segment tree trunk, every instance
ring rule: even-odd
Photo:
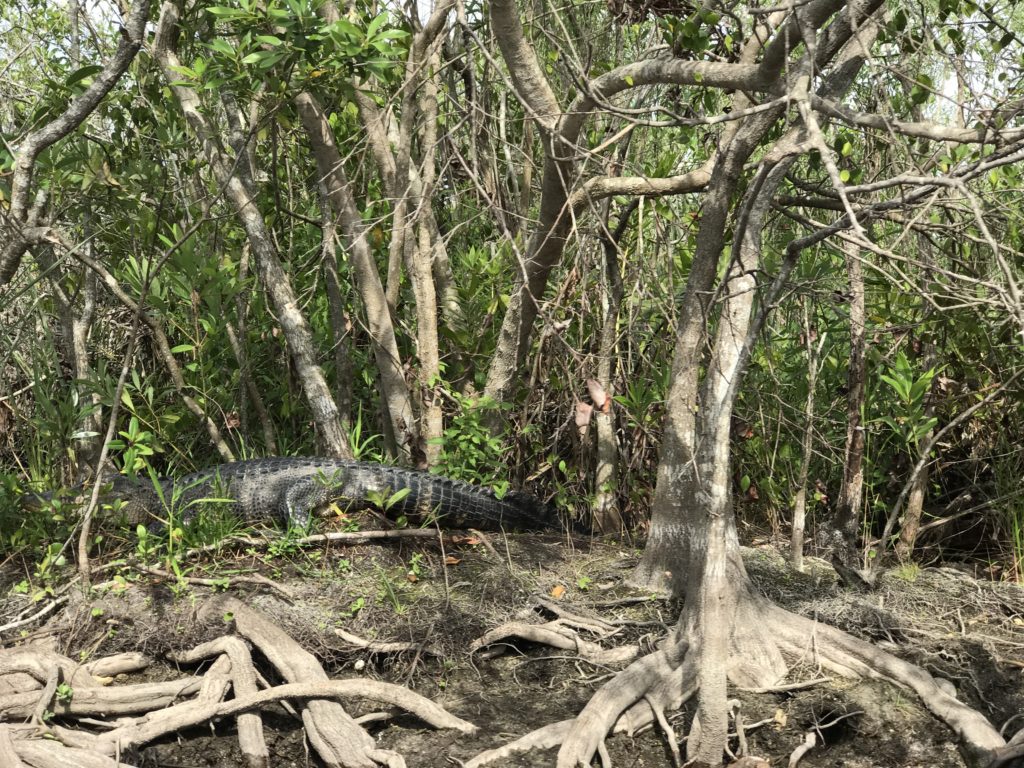
[[[195,90],[179,85],[171,85],[186,118],[201,140],[204,152],[218,182],[234,207],[247,235],[263,285],[273,305],[301,385],[318,431],[318,438],[329,455],[351,458],[347,435],[341,426],[337,407],[316,357],[309,328],[287,274],[281,264],[271,237],[256,201],[247,163],[229,163],[218,145],[216,135],[206,118]],[[169,83],[178,82],[181,63],[171,49],[170,38],[177,26],[178,11],[172,3],[164,2],[152,50]],[[244,146],[235,146],[237,157],[248,156]]]
[[[837,503],[833,526],[827,546],[833,549],[833,554],[843,566],[857,570],[860,566],[858,542],[864,477],[865,430],[862,424],[862,417],[866,396],[866,325],[864,282],[859,250],[854,245],[847,245],[845,249],[848,284],[850,323],[850,350],[848,366],[847,427],[844,460],[843,481]]]
[[[819,367],[819,360],[826,336],[824,333],[815,347],[807,298],[803,303],[805,344],[807,352],[808,378],[808,392],[804,412],[805,419],[800,468],[797,480],[797,492],[794,500],[791,542],[791,566],[798,571],[803,571],[803,558],[807,489],[813,441],[815,392]]]
[[[619,264],[618,249],[632,213],[638,206],[636,199],[622,211],[615,231],[608,231],[608,213],[610,199],[603,202],[604,220],[602,238],[604,257],[605,288],[602,298],[604,304],[598,351],[597,379],[610,399],[613,395],[617,357],[617,343],[619,327],[619,312],[623,296],[623,288]],[[617,503],[617,479],[619,459],[618,443],[615,428],[614,406],[604,409],[599,407],[595,415],[597,448],[594,478],[594,500],[592,510],[594,529],[602,533],[622,533],[623,519]]]
[[[321,200],[322,242],[322,258],[331,327],[332,346],[334,358],[335,399],[339,409],[339,418],[346,433],[351,433],[353,392],[353,371],[350,350],[351,343],[350,322],[346,312],[336,253],[336,216],[332,213],[326,185],[322,183],[318,187]]]
[[[388,427],[384,432],[393,436],[393,444],[388,447],[398,456],[408,462],[413,447],[419,443],[418,432],[411,399],[405,380],[391,316],[381,281],[371,253],[365,225],[361,218],[329,124],[319,105],[310,93],[301,93],[295,100],[302,121],[313,148],[320,174],[326,185],[330,202],[339,218],[347,242],[358,289],[365,308],[372,346],[381,382],[382,407],[387,417]]]
[[[703,484],[691,474],[697,471],[698,426],[697,421],[701,363],[709,312],[709,297],[713,294],[732,201],[745,163],[763,135],[777,118],[779,110],[772,110],[751,119],[721,152],[706,193],[696,247],[677,323],[676,351],[673,363],[672,382],[666,401],[666,415],[661,456],[653,499],[650,530],[642,558],[630,581],[637,587],[683,595],[687,585],[689,530],[680,521],[688,518],[705,497],[692,496]]]

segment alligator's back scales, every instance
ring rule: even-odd
[[[164,478],[159,482],[167,505],[173,501],[182,519],[187,520],[197,512],[202,499],[231,499],[234,511],[247,521],[272,520],[306,526],[313,511],[333,501],[340,506],[366,507],[376,500],[386,501],[401,491],[408,491],[385,510],[390,516],[409,515],[421,520],[436,520],[446,528],[521,529],[560,528],[557,515],[544,503],[531,495],[511,492],[499,498],[488,489],[424,472],[371,463],[323,458],[297,458],[282,457],[249,460],[223,464],[175,479]],[[164,509],[152,484],[146,481],[133,482],[118,476],[108,495],[144,507],[154,515],[162,516]]]

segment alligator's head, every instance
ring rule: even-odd
[[[63,503],[72,501],[76,498],[77,494],[69,488],[63,490],[43,492],[27,491],[22,494],[19,499],[21,507],[27,511],[38,511],[52,506],[55,501]]]

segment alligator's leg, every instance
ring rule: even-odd
[[[294,483],[286,491],[284,501],[284,508],[280,510],[282,521],[304,530],[309,526],[312,512],[318,507],[326,503],[331,496],[329,489],[319,478],[312,477]]]

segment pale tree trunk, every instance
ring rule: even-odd
[[[801,463],[797,479],[797,491],[794,499],[791,538],[791,566],[798,571],[803,571],[803,558],[807,489],[813,443],[815,392],[820,367],[819,360],[827,335],[822,334],[816,347],[813,335],[814,329],[811,322],[809,302],[806,298],[803,303],[803,323],[808,370],[807,384],[808,392],[804,412],[804,433],[802,439]]]
[[[372,97],[363,90],[369,85],[356,81],[353,100],[358,107],[361,121],[366,131],[367,142],[378,168],[387,194],[394,202],[393,223],[386,282],[387,303],[394,314],[398,303],[403,256],[406,252],[405,241],[412,231],[408,224],[409,197],[425,199],[424,184],[433,184],[423,177],[434,174],[433,167],[420,170],[411,160],[412,129],[417,119],[417,96],[422,76],[423,56],[428,49],[432,50],[446,28],[445,22],[453,2],[449,0],[438,5],[422,30],[416,34],[406,66],[402,92],[401,125],[397,124],[392,111],[382,112]],[[431,263],[432,277],[442,318],[449,327],[455,327],[461,316],[458,294],[445,242],[441,236],[432,205],[427,205],[418,212],[419,222],[427,227],[432,251]],[[424,148],[434,156],[434,142],[423,142]],[[434,66],[434,73],[429,79],[436,83],[438,66]],[[436,95],[432,109],[436,117]],[[427,106],[420,104],[420,112]]]
[[[218,144],[216,132],[209,123],[194,89],[177,85],[170,85],[189,124],[200,138],[205,156],[225,194],[234,207],[245,231],[254,255],[263,285],[273,305],[293,362],[316,426],[318,438],[329,455],[340,457],[352,457],[347,435],[342,428],[337,407],[316,357],[308,324],[301,311],[289,278],[282,265],[255,198],[252,179],[248,173],[248,163],[229,162]],[[171,47],[171,38],[177,27],[177,10],[172,3],[163,4],[152,51],[170,83],[178,81],[181,64]],[[235,146],[236,157],[247,156],[246,146]]]
[[[605,288],[602,298],[604,305],[598,352],[597,380],[605,390],[608,398],[612,398],[617,359],[617,344],[619,325],[619,312],[623,295],[623,289],[618,255],[619,245],[628,225],[631,214],[639,206],[636,199],[623,210],[615,230],[609,232],[607,223],[610,200],[605,200],[602,205],[604,220],[602,238],[604,256]],[[606,409],[598,408],[595,415],[597,448],[594,478],[594,500],[592,510],[593,528],[602,533],[622,533],[623,519],[617,503],[617,482],[619,455],[615,426],[614,406]]]
[[[322,241],[322,259],[331,325],[332,346],[334,358],[335,390],[335,400],[339,409],[339,416],[344,430],[350,433],[352,421],[353,383],[353,371],[350,350],[351,335],[350,330],[351,323],[346,312],[336,253],[336,225],[337,217],[333,214],[326,185],[322,182],[317,186],[321,201]]]
[[[673,362],[671,385],[666,401],[666,416],[661,454],[652,504],[652,515],[647,544],[638,567],[630,580],[638,587],[683,594],[687,584],[687,549],[693,541],[689,526],[679,523],[692,515],[693,493],[701,484],[695,476],[699,437],[697,424],[699,377],[709,311],[708,298],[713,292],[721,252],[724,248],[728,216],[743,166],[760,139],[777,117],[777,110],[770,115],[757,116],[734,137],[717,162],[705,198],[696,248],[677,323],[676,351]]]
[[[415,36],[406,65],[398,140],[394,151],[396,207],[392,226],[388,281],[388,299],[393,311],[397,297],[398,271],[395,265],[400,255],[404,257],[415,301],[420,425],[419,441],[412,449],[416,464],[435,465],[440,455],[443,424],[440,403],[440,356],[438,340],[437,295],[433,277],[431,223],[435,227],[429,198],[432,192],[437,131],[437,73],[439,66],[437,31],[442,28],[450,3],[443,3],[432,15],[425,28]],[[413,135],[419,114],[423,115],[422,170],[416,171],[412,157]]]
[[[790,249],[771,290],[763,298],[756,322],[750,321],[765,218],[774,194],[798,152],[805,150],[803,131],[795,128],[778,142],[747,189],[743,205],[736,213],[734,259],[723,288],[724,300],[702,388],[700,384],[701,358],[710,311],[706,298],[712,294],[733,200],[739,188],[742,167],[782,112],[774,108],[743,121],[721,149],[705,198],[697,245],[678,322],[677,343],[648,544],[632,580],[637,585],[686,595],[677,631],[696,656],[697,713],[687,745],[687,757],[700,763],[719,765],[727,740],[727,680],[765,685],[787,668],[776,644],[757,629],[762,600],[753,595],[740,556],[730,489],[730,429],[734,403],[755,338],[799,252]],[[860,50],[847,52],[849,66],[841,67],[821,91],[844,93],[865,60]],[[804,94],[811,78],[799,74],[794,92]]]
[[[416,246],[412,251],[413,263],[410,269],[416,301],[417,327],[418,376],[421,401],[421,440],[428,467],[436,465],[442,452],[443,418],[441,406],[441,381],[437,299],[432,266],[434,252],[431,223],[433,219],[431,197],[434,190],[434,171],[438,113],[437,94],[437,79],[440,68],[439,43],[434,42],[428,50],[425,63],[428,70],[424,77],[419,106],[424,118],[422,177],[421,197],[416,198],[418,217],[416,224],[417,238]]]
[[[96,277],[91,271],[83,267],[78,277],[81,285],[81,301],[80,306],[64,289],[65,272],[57,266],[50,246],[38,248],[37,258],[44,271],[51,274],[50,286],[51,296],[57,306],[65,357],[71,368],[71,386],[77,392],[79,409],[84,408],[87,402],[91,404],[89,412],[85,413],[77,426],[79,436],[74,439],[74,461],[79,477],[95,468],[100,448],[103,427],[101,401],[98,393],[88,391],[88,382],[92,377],[92,369],[88,352],[88,340],[95,312],[96,290]],[[91,246],[85,245],[86,258],[91,258]]]
[[[302,93],[294,99],[312,147],[321,178],[326,186],[330,203],[338,217],[346,240],[357,287],[365,309],[371,342],[381,384],[382,404],[389,428],[384,432],[391,437],[389,450],[405,462],[409,460],[412,450],[419,442],[417,427],[410,396],[405,380],[391,317],[378,271],[369,245],[367,228],[361,217],[329,124],[320,106],[310,93]]]
[[[865,434],[862,417],[866,396],[866,322],[863,272],[859,248],[847,243],[845,250],[848,286],[850,325],[850,349],[848,365],[847,428],[844,456],[843,482],[837,502],[833,528],[827,546],[831,547],[834,559],[846,569],[857,569],[861,566],[858,543],[864,478]]]

